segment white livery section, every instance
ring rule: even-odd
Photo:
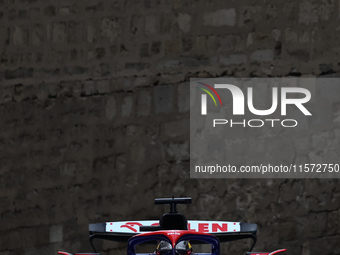
[[[157,220],[149,220],[145,221],[128,221],[110,222],[106,222],[106,232],[125,233],[140,233],[140,231],[139,227],[142,226],[157,226],[159,225],[159,221]]]
[[[191,230],[203,233],[221,233],[236,232],[240,232],[240,222],[235,222],[213,221],[208,221],[188,220],[188,230]],[[146,221],[131,221],[109,222],[106,223],[106,232],[123,233],[140,233],[140,226],[159,226],[159,220],[148,220]]]

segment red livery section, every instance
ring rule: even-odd
[[[205,232],[209,232],[209,224],[205,223],[200,223],[199,225],[198,223],[199,231],[200,232],[204,233]]]
[[[215,223],[213,223],[212,226],[212,232],[218,232],[219,229],[221,232],[227,232],[228,230],[228,224],[223,223],[221,227],[219,224]]]
[[[281,252],[285,252],[287,250],[285,249],[281,249],[271,252],[247,252],[247,255],[273,255],[277,254]]]
[[[58,254],[61,255],[101,255],[98,253],[77,253],[73,254],[68,252],[60,251],[58,251]]]
[[[254,255],[268,255],[271,253],[267,252],[260,252],[258,253],[254,252],[249,254]]]
[[[124,227],[129,229],[134,232],[137,232],[137,229],[134,228],[134,226],[142,226],[142,224],[138,222],[128,222],[125,224],[120,226],[120,228],[124,228]]]
[[[274,251],[269,254],[269,255],[273,255],[281,252],[284,252],[288,249],[281,249]]]
[[[140,236],[152,236],[156,234],[158,235],[162,235],[166,236],[171,240],[173,244],[177,242],[181,237],[182,236],[188,234],[194,234],[198,236],[201,235],[210,235],[208,234],[202,233],[198,233],[194,231],[186,230],[170,230],[168,231],[162,231],[150,232],[137,235]]]

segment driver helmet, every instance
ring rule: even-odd
[[[189,241],[179,241],[181,242],[177,243],[175,247],[176,255],[189,255],[193,252],[192,247]],[[172,253],[172,245],[166,241],[160,241],[156,249],[156,255],[171,255]]]
[[[172,253],[172,245],[166,241],[160,241],[156,249],[156,255],[171,255]]]
[[[179,255],[189,255],[191,254],[193,250],[191,245],[189,241],[181,241],[175,246],[176,254]]]

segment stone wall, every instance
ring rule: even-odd
[[[193,205],[178,207],[191,219],[207,219],[257,222],[259,226],[257,250],[270,250],[287,247],[290,254],[340,254],[340,188],[338,180],[299,179],[253,180],[197,180],[189,178],[189,78],[197,77],[233,76],[237,77],[320,76],[339,72],[340,2],[333,0],[266,1],[245,0],[235,1],[191,0],[119,0],[115,1],[73,0],[0,0],[0,130],[0,255],[21,254],[27,255],[54,254],[59,249],[75,252],[92,251],[87,240],[88,223],[132,219],[156,219],[169,208],[153,207],[153,197],[182,196],[193,196]],[[105,243],[99,245],[104,254],[125,254],[124,245]],[[244,254],[244,243],[225,248],[224,254]],[[334,140],[331,134],[324,139]]]

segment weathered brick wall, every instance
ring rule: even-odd
[[[256,250],[270,250],[286,246],[291,254],[340,254],[340,188],[338,180],[189,180],[189,121],[189,78],[230,75],[238,77],[304,75],[316,76],[339,72],[339,67],[340,3],[333,0],[268,1],[144,0],[93,1],[0,0],[0,130],[0,254],[54,254],[59,249],[75,252],[91,250],[87,240],[88,223],[114,220],[158,218],[168,208],[152,208],[153,198],[172,195],[193,197],[193,205],[179,207],[191,219],[237,220],[259,223],[259,242]],[[120,245],[103,243],[102,250],[108,254],[124,254],[124,248]],[[240,254],[243,245],[228,247],[229,254]],[[330,135],[323,138],[326,142],[335,138]]]

